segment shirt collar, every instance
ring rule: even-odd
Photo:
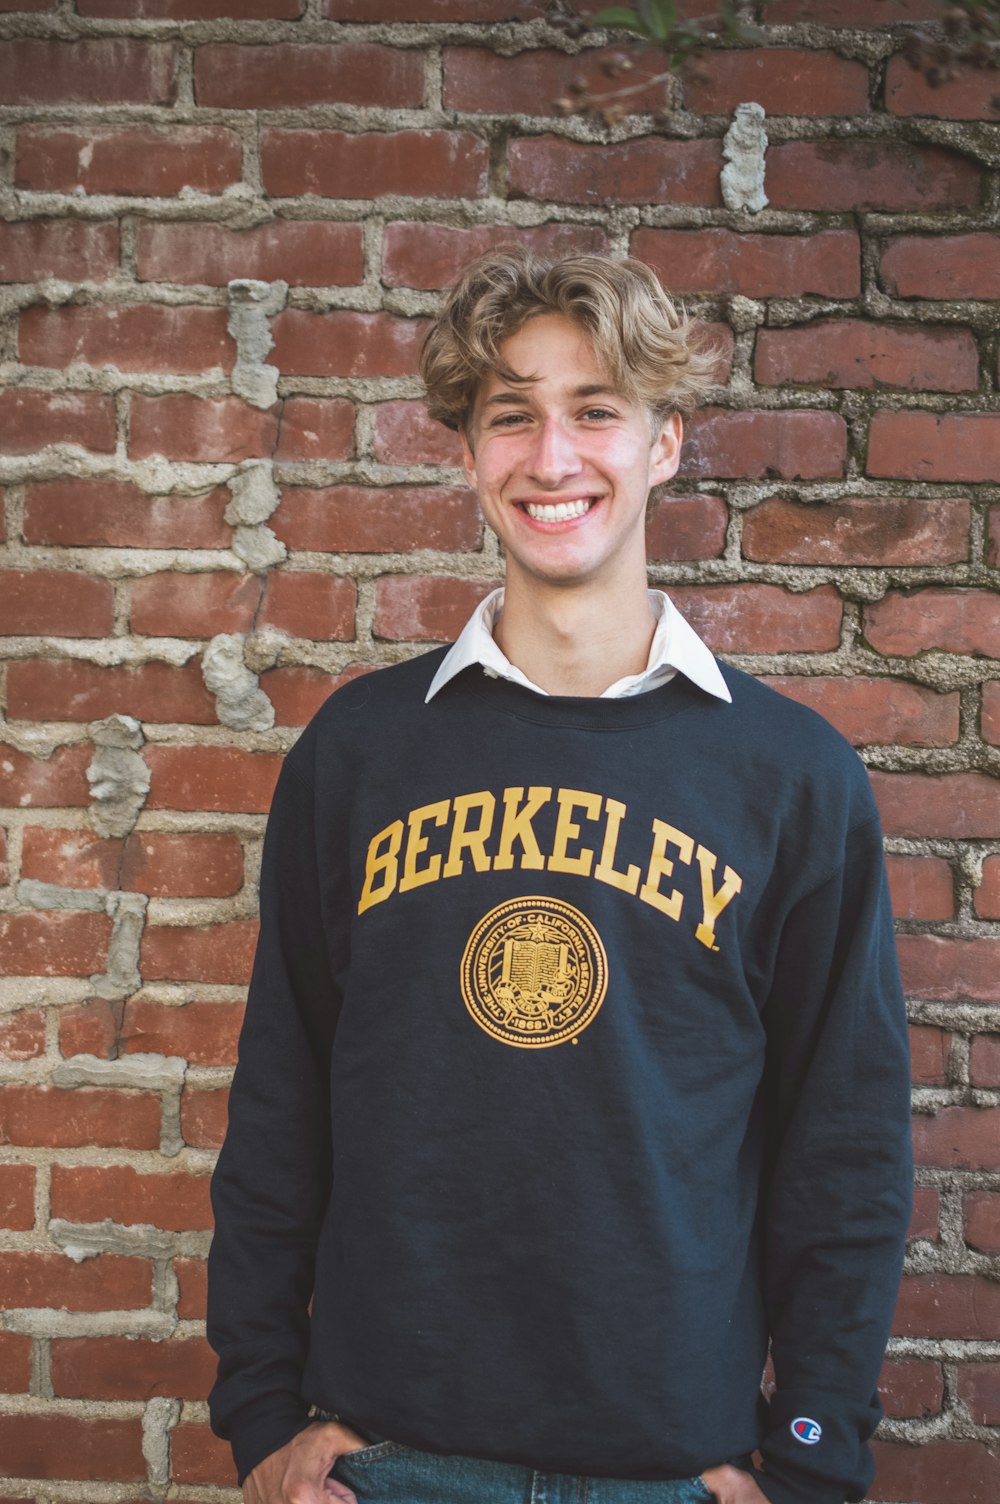
[[[730,703],[731,696],[714,656],[663,591],[649,591],[650,604],[658,619],[646,667],[641,673],[620,678],[603,692],[601,698],[619,698],[644,692],[668,682],[678,671],[709,694]],[[440,664],[424,700],[428,703],[449,682],[468,667],[478,665],[487,673],[516,683],[540,695],[547,694],[506,658],[493,637],[493,627],[503,607],[504,592],[501,586],[492,592],[481,602]]]

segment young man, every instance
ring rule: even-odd
[[[880,1414],[875,1388],[899,1276],[910,1181],[906,1036],[876,815],[860,759],[820,718],[715,660],[662,593],[647,591],[643,525],[649,491],[677,471],[684,412],[707,383],[707,364],[648,268],[583,256],[549,264],[504,251],[471,267],[431,332],[423,362],[430,412],[460,432],[468,478],[506,555],[506,588],[483,603],[455,645],[356,681],[330,698],[286,760],[269,823],[261,890],[262,930],[215,1198],[208,1331],[221,1357],[212,1422],[232,1443],[248,1504],[337,1499],[398,1504],[695,1504],[836,1504],[861,1498],[872,1476],[866,1442]],[[777,1388],[765,1403],[760,1381],[770,1343]]]

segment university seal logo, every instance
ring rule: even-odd
[[[498,1041],[521,1048],[545,1048],[572,1040],[593,1021],[603,1001],[607,984],[607,957],[597,930],[577,908],[553,898],[533,896],[507,901],[487,913],[470,936],[461,961],[461,990],[466,1005],[476,1024]]]

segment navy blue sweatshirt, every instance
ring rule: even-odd
[[[861,760],[821,718],[730,668],[731,706],[682,678],[631,699],[545,697],[469,668],[424,705],[441,650],[356,681],[330,697],[285,761],[268,826],[261,891],[262,924],[225,1141],[212,1189],[218,1225],[210,1261],[209,1336],[221,1358],[211,1406],[214,1429],[230,1439],[241,1478],[306,1424],[310,1404],[406,1445],[565,1472],[642,1479],[682,1477],[761,1448],[759,1484],[773,1504],[837,1504],[862,1497],[873,1473],[866,1443],[881,1413],[875,1390],[898,1283],[911,1190],[906,1032],[876,813]],[[778,1386],[768,1404],[759,1387],[770,1340]]]

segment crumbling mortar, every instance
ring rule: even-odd
[[[27,1391],[30,1396],[47,1399],[54,1397],[54,1389],[51,1376],[50,1341],[43,1337],[34,1337],[31,1342],[30,1365],[30,1377]]]

